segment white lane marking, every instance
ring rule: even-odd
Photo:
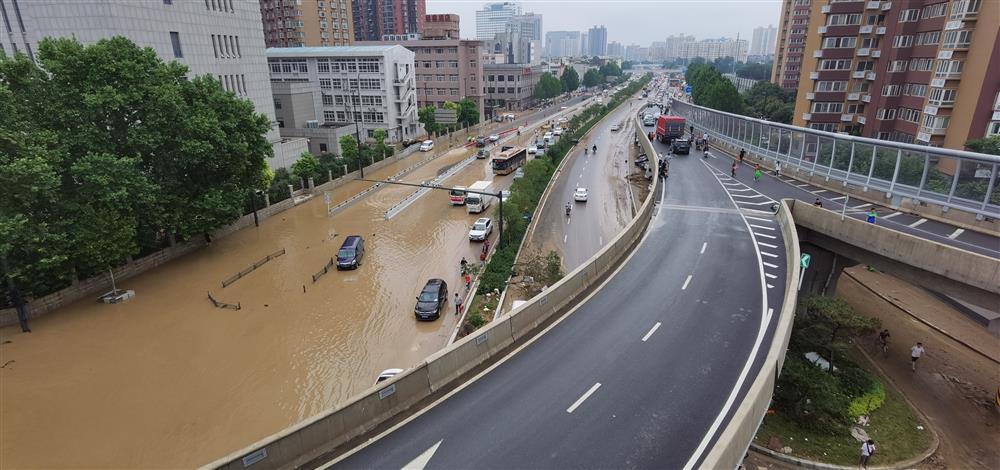
[[[841,196],[839,197],[832,198],[829,200],[834,201],[838,201],[847,199],[847,196]]]
[[[703,242],[703,244],[700,251],[700,254],[704,254],[707,246],[707,242]]]
[[[777,201],[769,200],[767,201],[761,202],[757,202],[739,201],[738,204],[755,205],[759,206],[772,204]]]
[[[903,214],[900,212],[894,212],[891,214],[889,214],[885,216],[883,216],[883,219],[887,219]]]
[[[762,315],[756,338],[753,346],[736,382],[730,392],[724,405],[697,447],[683,467],[686,470],[692,469],[697,461],[702,457],[710,441],[717,432],[725,418],[734,404],[756,358],[761,346],[771,317]],[[760,276],[761,300],[761,312],[765,311],[767,307],[767,289],[774,287],[767,284],[764,275],[763,266],[759,264],[758,269]],[[750,234],[751,240],[754,244],[754,249],[759,263],[763,263],[761,256],[764,252],[756,245],[757,241],[748,223],[741,212],[741,217]],[[735,200],[730,197],[731,202],[736,205]],[[703,162],[707,169],[709,164]]]
[[[754,224],[750,224],[751,227],[768,230],[772,231],[777,230],[773,227],[763,226]]]
[[[765,316],[765,323],[768,322],[769,322],[773,315],[773,308],[768,308],[767,312]]]
[[[661,322],[657,322],[642,338],[642,342],[646,342],[659,327],[661,326]]]
[[[776,239],[778,237],[772,235],[764,234],[758,232],[754,232],[755,235],[766,238],[772,239]]]
[[[963,233],[964,233],[965,229],[959,228],[953,232],[953,233],[948,236],[948,238],[953,240]]]
[[[596,383],[586,392],[579,398],[567,409],[567,413],[572,413],[578,407],[598,389],[601,387],[601,383]]]
[[[402,467],[405,470],[423,470],[429,462],[429,461],[443,441],[444,440],[439,440],[438,442],[411,461]]]
[[[795,184],[796,187],[803,188],[808,187],[811,185],[804,183],[802,184]]]
[[[926,220],[928,219],[922,218],[921,219],[908,225],[910,228],[914,228],[928,221]]]
[[[603,236],[599,236],[599,244],[602,248],[603,246]]]
[[[775,268],[775,269],[779,267],[778,265],[766,262],[763,262],[764,265],[771,268]]]
[[[567,243],[568,238],[568,234],[564,235],[564,244]]]
[[[773,222],[773,220],[769,219],[751,216],[743,216],[746,218],[755,220],[759,221],[768,222]]]
[[[776,245],[771,244],[763,242],[758,241],[758,245],[774,249],[778,249],[778,246]]]
[[[776,275],[768,273],[765,273],[766,278],[775,279],[778,277]]]
[[[760,253],[765,256],[767,256],[773,258],[778,258],[778,255],[767,252],[761,251]]]
[[[766,196],[758,193],[759,194],[749,195],[732,194],[733,197],[742,198],[752,199],[761,198],[766,198],[770,199]],[[744,202],[746,201],[742,201],[740,202]]]
[[[751,188],[744,188],[742,189],[729,189],[729,191],[745,192],[748,191],[755,191]]]
[[[686,290],[686,289],[690,282],[692,278],[692,275],[688,275],[684,283],[683,282],[682,290]]]
[[[781,180],[789,184],[795,185],[798,184],[798,181],[792,179],[782,178],[781,179]]]
[[[830,191],[823,189],[819,189],[821,190],[809,191],[812,193],[817,195],[824,192],[830,192]]]
[[[568,226],[571,222],[571,217],[567,217],[567,224]]]
[[[873,204],[867,203],[856,206],[852,206],[849,208],[857,210],[858,209],[866,208],[872,205]]]
[[[774,288],[774,285],[770,284],[766,284],[767,288]]]

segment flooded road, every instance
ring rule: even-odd
[[[15,326],[0,331],[0,413],[0,461],[4,468],[178,468],[205,464],[342,402],[371,386],[381,369],[410,367],[446,344],[457,320],[451,305],[435,322],[416,322],[413,315],[414,298],[428,278],[443,277],[452,292],[460,291],[458,268],[460,258],[478,259],[480,244],[467,241],[468,227],[476,217],[461,206],[449,206],[445,191],[432,191],[387,222],[382,215],[415,189],[388,185],[329,217],[322,196],[217,241],[210,246],[119,284],[138,295],[126,304],[104,305],[85,299],[33,321],[34,333],[21,334]],[[367,253],[357,271],[332,271],[313,283],[311,277],[333,257],[346,235],[364,235]],[[472,150],[458,150],[439,157],[403,178],[411,182],[430,180],[469,156]],[[445,183],[463,185],[492,177],[486,160],[476,160]],[[225,288],[219,283],[270,253],[283,249],[287,252]],[[382,180],[428,156],[419,153],[365,176]],[[332,191],[334,205],[371,185],[357,180]],[[215,309],[206,297],[208,290],[220,301],[241,304],[242,310]],[[508,186],[511,176],[504,176],[497,183]]]

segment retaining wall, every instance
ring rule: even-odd
[[[706,468],[736,468],[741,464],[770,404],[775,384],[783,365],[793,323],[797,301],[797,287],[800,270],[799,261],[800,257],[799,242],[790,206],[795,204],[794,200],[784,199],[776,216],[784,239],[786,259],[785,297],[780,312],[771,320],[777,322],[773,338],[769,347],[764,364],[751,384],[747,394],[738,406],[731,419],[720,434],[718,440],[708,453],[699,467]]]
[[[258,468],[291,468],[305,463],[367,433],[412,405],[454,386],[468,373],[494,358],[515,343],[532,336],[547,321],[568,308],[584,294],[601,282],[640,240],[652,217],[655,191],[651,191],[628,226],[595,255],[544,292],[526,302],[499,321],[492,322],[434,354],[413,368],[356,396],[341,407],[333,408],[209,464],[204,468],[241,469],[251,466]],[[639,142],[654,161],[656,153],[643,135]],[[658,176],[654,174],[652,184],[655,189]]]

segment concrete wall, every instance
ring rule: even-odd
[[[719,435],[719,439],[706,456],[700,468],[738,468],[770,404],[775,384],[783,365],[793,323],[797,301],[797,285],[800,272],[799,261],[800,257],[799,242],[790,206],[795,200],[783,200],[777,215],[785,246],[786,266],[785,298],[780,311],[772,320],[777,322],[773,339],[770,345],[763,345],[768,348],[765,362],[752,382],[747,394],[738,406],[729,422]]]
[[[567,309],[585,293],[597,285],[632,249],[641,238],[652,216],[655,192],[651,191],[635,217],[622,232],[600,251],[547,290],[514,310],[505,318],[493,322],[434,354],[413,368],[358,395],[341,407],[333,408],[209,464],[204,468],[245,469],[244,458],[266,456],[252,464],[260,468],[289,468],[304,464],[374,429],[390,418],[434,394],[454,386],[466,374],[496,357],[508,347],[535,334],[541,325]],[[654,156],[651,144],[640,135],[640,140],[649,155]]]

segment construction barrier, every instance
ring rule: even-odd
[[[316,273],[312,275],[312,282],[314,283],[320,278],[326,274],[332,269],[334,269],[335,262],[332,257],[328,262],[321,270]]]
[[[219,301],[213,297],[210,291],[207,294],[209,299],[213,304],[217,308],[240,310],[241,308],[241,303],[233,304]]]
[[[285,254],[285,249],[281,249],[255,262],[249,267],[222,281],[222,287],[225,288],[262,266],[273,259],[274,259]]]

